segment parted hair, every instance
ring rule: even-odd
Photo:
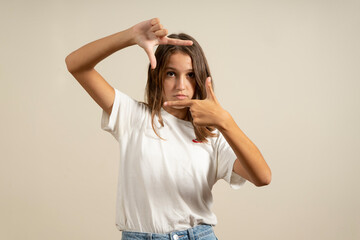
[[[159,119],[159,123],[164,126],[163,120],[161,114],[161,108],[164,102],[163,82],[165,74],[165,69],[172,54],[179,52],[189,55],[192,61],[196,84],[193,99],[205,99],[207,94],[205,82],[207,77],[211,77],[209,66],[204,53],[198,42],[192,37],[183,33],[178,34],[172,34],[167,37],[184,40],[191,40],[194,44],[190,46],[170,45],[159,45],[156,50],[155,54],[157,65],[155,69],[151,69],[151,64],[148,68],[148,76],[145,93],[146,104],[151,111],[152,127],[155,133],[160,139],[164,140],[157,132],[154,127],[154,118],[156,114]],[[187,111],[187,117],[193,125],[197,141],[207,142],[207,137],[213,137],[217,135],[212,132],[216,129],[213,127],[198,126],[194,125],[192,116],[190,111]],[[211,81],[213,86],[213,77]]]

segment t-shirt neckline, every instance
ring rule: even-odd
[[[161,113],[162,115],[167,117],[168,118],[181,124],[183,124],[187,126],[192,128],[193,126],[191,122],[189,121],[184,120],[176,117],[173,115],[169,113],[162,107],[161,108]]]

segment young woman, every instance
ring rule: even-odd
[[[268,185],[271,180],[271,172],[260,152],[247,136],[241,131],[229,113],[222,108],[213,92],[211,74],[204,53],[196,40],[185,34],[167,36],[167,31],[160,23],[159,19],[155,18],[137,24],[130,28],[90,43],[71,53],[66,59],[68,70],[103,110],[101,122],[102,129],[111,133],[119,143],[120,151],[120,165],[117,198],[116,226],[122,233],[122,239],[217,239],[212,229],[218,221],[211,210],[212,200],[211,189],[218,179],[223,179],[236,189],[247,180],[258,186]],[[100,61],[117,51],[132,45],[138,45],[144,49],[150,60],[146,90],[146,102],[137,101],[109,85],[94,68]],[[158,45],[155,54],[152,49]]]

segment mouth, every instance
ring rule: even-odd
[[[187,96],[182,94],[177,94],[179,95],[174,95],[174,97],[176,97],[178,99],[183,99],[187,98]]]

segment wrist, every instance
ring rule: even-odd
[[[137,34],[135,26],[131,26],[133,27],[128,28],[126,31],[129,38],[129,46],[134,45],[138,44],[137,43],[137,39],[136,38]]]
[[[223,110],[219,115],[219,124],[215,127],[221,132],[228,130],[231,126],[232,122],[234,121],[230,113],[225,110]]]
[[[108,42],[107,43],[112,53],[122,49],[130,46],[134,44],[133,35],[131,28],[121,31],[109,36],[108,38]]]

